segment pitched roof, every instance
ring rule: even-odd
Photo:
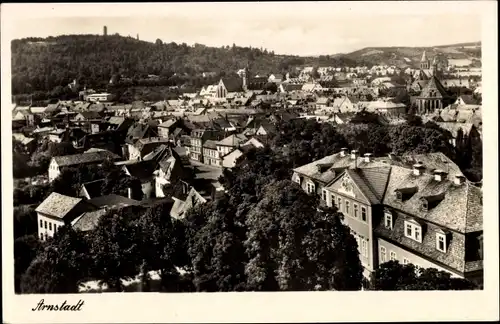
[[[216,145],[227,146],[235,147],[244,142],[248,140],[249,139],[245,136],[241,134],[233,134],[221,140],[216,142]]]
[[[241,78],[235,78],[237,77],[233,78],[223,78],[221,79],[228,92],[240,92],[243,90],[242,85],[243,87],[243,83]]]
[[[217,141],[212,140],[208,140],[203,144],[203,148],[211,149],[216,150],[217,148]]]
[[[96,197],[89,200],[87,202],[94,206],[98,208],[106,207],[111,208],[121,208],[129,206],[135,206],[140,205],[140,202],[136,200],[130,199],[126,197],[115,194],[110,194],[104,196]]]
[[[124,165],[123,168],[126,169],[131,176],[137,178],[141,180],[149,180],[152,178],[155,167],[155,165],[154,161],[150,160],[145,160],[147,161],[138,161],[135,163]]]
[[[72,211],[82,200],[82,198],[77,198],[63,195],[56,192],[52,192],[36,209],[36,212],[45,214],[62,219]]]
[[[380,204],[384,196],[385,191],[388,181],[390,170],[390,166],[382,166],[380,167],[376,167],[364,169],[356,168],[358,169],[347,169],[346,172],[353,180],[357,184],[359,188],[372,204]]]
[[[82,189],[86,189],[85,190],[91,199],[92,198],[97,197],[101,195],[101,190],[103,182],[104,184],[105,179],[94,180],[96,181],[87,182],[82,184]]]
[[[432,76],[423,89],[420,95],[420,97],[425,98],[443,98],[447,97],[447,93],[440,81],[434,76]]]
[[[52,157],[60,167],[76,165],[80,164],[93,163],[100,162],[109,159],[115,160],[120,158],[119,156],[111,152],[107,151],[96,151],[98,152],[93,152],[77,154],[72,155],[60,156]]]
[[[462,130],[464,135],[465,135],[469,134],[474,124],[470,123],[466,123],[448,122],[437,122],[436,124],[440,126],[442,128],[450,132],[455,139],[458,135],[458,131],[461,129]]]
[[[75,230],[84,231],[89,231],[95,229],[97,226],[101,217],[105,215],[108,211],[105,209],[98,209],[98,210],[87,212],[84,213],[74,220],[72,222],[72,226]]]

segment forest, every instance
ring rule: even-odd
[[[104,89],[112,78],[123,78],[136,85],[141,80],[145,82],[152,75],[162,80],[162,85],[181,85],[186,83],[200,86],[203,72],[215,72],[217,77],[234,73],[240,69],[248,66],[253,74],[284,73],[291,71],[296,67],[305,65],[354,66],[355,61],[339,56],[303,57],[276,54],[266,49],[235,46],[210,47],[199,44],[191,46],[185,44],[165,43],[158,39],[155,43],[137,40],[133,38],[116,35],[103,36],[95,35],[65,35],[56,37],[40,38],[29,38],[13,40],[11,44],[12,54],[12,90],[14,95],[41,92],[45,93],[53,91],[58,87],[67,88],[68,84],[74,80],[82,87]]]

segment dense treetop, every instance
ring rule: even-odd
[[[139,79],[152,75],[167,78],[186,74],[190,76],[200,75],[204,72],[215,72],[219,75],[233,73],[242,68],[249,66],[254,74],[273,73],[283,73],[291,70],[296,66],[307,65],[354,66],[354,61],[341,57],[322,56],[318,57],[306,57],[275,55],[274,52],[263,49],[236,46],[210,47],[198,44],[191,46],[186,44],[166,43],[159,41],[151,43],[117,35],[106,36],[92,35],[64,35],[55,37],[41,38],[28,38],[12,41],[12,72],[13,94],[28,93],[35,91],[51,91],[58,86],[66,87],[73,79],[92,87],[105,86],[115,75]]]

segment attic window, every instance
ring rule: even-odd
[[[392,213],[389,211],[385,211],[384,214],[384,227],[392,230],[394,226],[393,217]]]
[[[448,241],[447,239],[448,233],[447,231],[439,230],[436,234],[436,249],[441,252],[446,253],[447,249]]]

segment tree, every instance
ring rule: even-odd
[[[16,293],[21,293],[21,280],[22,276],[28,268],[39,252],[42,245],[36,235],[27,235],[16,238],[14,242],[14,258],[15,280],[15,289]]]
[[[335,211],[317,211],[317,198],[308,195],[289,181],[285,180],[273,183],[265,187],[259,198],[259,202],[249,211],[246,219],[247,235],[245,246],[249,260],[245,268],[248,290],[272,291],[277,290],[359,290],[361,286],[362,268],[359,258],[356,242],[347,227],[341,224],[340,219],[341,215]]]
[[[21,280],[21,291],[24,293],[77,293],[79,283],[83,280],[88,277],[88,273],[90,261],[89,247],[83,233],[74,231],[70,226],[62,226],[51,240],[50,238],[41,251],[33,261],[26,271]]]
[[[371,275],[370,286],[370,290],[466,290],[477,289],[475,284],[465,279],[457,278],[451,278],[450,273],[432,268],[418,269],[412,264],[402,265],[397,261],[390,261],[380,265]]]
[[[169,214],[170,206],[166,204],[160,204],[150,208],[139,218],[138,223],[141,237],[140,242],[142,262],[141,272],[144,279],[148,270],[159,270],[163,289],[177,291],[178,286],[176,284],[179,280],[179,273],[176,267],[186,267],[190,262],[187,253],[187,249],[185,237],[185,230],[182,223],[171,218]],[[149,283],[145,282],[147,288]]]
[[[37,234],[38,227],[37,226],[37,215],[34,209],[30,206],[22,205],[24,206],[19,206],[14,208],[14,238],[18,238],[22,236]]]
[[[156,39],[155,44],[158,45],[163,45],[163,43],[161,39]]]
[[[91,234],[90,245],[90,253],[93,257],[93,261],[91,273],[93,277],[99,280],[101,284],[106,284],[114,291],[123,291],[122,279],[128,279],[134,277],[139,272],[141,264],[140,249],[140,229],[133,220],[139,218],[143,211],[133,208],[124,208],[117,211],[113,209],[101,217],[96,228]]]

